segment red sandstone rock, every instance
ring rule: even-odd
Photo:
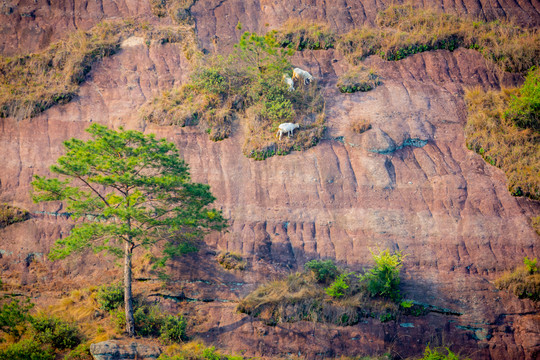
[[[143,124],[138,114],[139,107],[161,91],[186,82],[190,67],[178,44],[131,47],[97,65],[82,86],[78,98],[66,105],[53,107],[36,118],[22,120],[0,119],[0,200],[35,211],[63,212],[60,204],[32,205],[29,193],[32,174],[46,175],[47,169],[63,151],[62,141],[72,137],[85,137],[84,129],[92,122],[151,132],[175,142],[190,165],[194,181],[209,183],[220,207],[232,223],[228,233],[209,235],[207,245],[216,250],[240,252],[250,260],[245,272],[227,272],[219,267],[212,252],[205,252],[172,264],[173,279],[183,286],[168,291],[188,297],[215,301],[189,304],[166,302],[172,310],[182,310],[199,318],[191,333],[230,351],[245,350],[248,355],[294,354],[314,359],[317,353],[329,356],[382,353],[390,349],[401,356],[419,354],[427,343],[444,342],[474,359],[534,359],[538,354],[538,306],[495,289],[491,281],[505,270],[518,266],[524,256],[538,257],[538,237],[529,225],[529,219],[540,212],[540,203],[513,197],[507,192],[504,173],[465,148],[463,130],[467,114],[462,95],[465,87],[495,88],[500,84],[479,53],[472,50],[438,51],[416,55],[399,62],[387,62],[372,56],[367,64],[378,68],[384,84],[369,93],[340,94],[334,86],[337,78],[348,66],[334,51],[308,51],[297,55],[292,63],[309,70],[323,85],[327,100],[328,128],[326,139],[310,150],[257,162],[242,156],[243,132],[240,125],[231,138],[214,144],[201,129]],[[370,248],[402,249],[407,256],[404,269],[403,293],[406,297],[458,312],[463,316],[431,314],[423,318],[406,318],[383,324],[375,320],[345,328],[304,322],[268,327],[255,319],[234,312],[235,301],[264,281],[300,268],[309,258],[330,257],[357,270],[370,264]],[[104,269],[110,277],[115,272],[91,255],[60,263],[44,265],[50,273],[32,270],[57,238],[71,229],[68,220],[38,213],[33,220],[0,229],[1,277],[50,291],[85,281],[96,281]],[[333,23],[343,22],[343,13],[333,9],[320,13],[316,4],[244,3],[229,1],[218,3],[199,1],[194,8],[203,45],[214,33],[234,40],[234,27],[240,19],[248,29],[262,29],[266,17],[277,25],[302,7]],[[360,118],[370,119],[373,128],[360,136],[347,130],[350,122]],[[374,17],[375,5],[360,15],[361,4],[355,1],[355,19],[346,26],[355,26]],[[428,141],[424,147],[407,146],[410,139]],[[518,78],[509,75],[503,80],[506,85],[518,84]],[[131,2],[126,7],[148,13],[147,5],[134,6]],[[123,16],[136,10],[115,10],[110,13]],[[23,34],[25,27],[17,23],[13,33]],[[493,8],[481,8],[487,15],[498,12]],[[455,11],[473,11],[475,4]],[[509,13],[522,11],[509,5]],[[99,17],[101,13],[89,10],[90,15]],[[528,2],[521,9],[532,9]],[[238,6],[247,11],[242,16]]]

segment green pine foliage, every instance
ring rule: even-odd
[[[124,281],[125,293],[129,295],[124,301],[129,316],[126,321],[128,335],[134,335],[134,326],[131,290],[131,259],[134,250],[140,247],[148,249],[160,244],[161,255],[156,257],[156,265],[164,266],[167,260],[181,255],[194,248],[185,244],[193,244],[205,234],[212,230],[221,231],[227,224],[220,212],[208,206],[215,200],[207,185],[192,182],[189,175],[189,167],[179,156],[179,152],[174,144],[137,131],[111,130],[101,125],[93,124],[87,130],[91,135],[91,139],[87,141],[72,139],[64,142],[67,153],[59,158],[56,164],[51,166],[51,172],[60,176],[56,178],[36,176],[32,184],[34,188],[33,201],[65,201],[73,218],[86,220],[77,222],[69,235],[57,241],[49,254],[50,259],[62,259],[73,253],[89,249],[98,252],[104,250],[119,256],[124,256]]]
[[[187,324],[186,320],[184,319],[182,315],[177,316],[169,315],[164,320],[160,330],[160,339],[167,343],[179,343],[187,340],[186,330]]]
[[[45,347],[40,344],[32,339],[26,339],[16,343],[11,344],[5,348],[0,350],[0,360],[54,360],[56,356],[53,349],[49,347]]]
[[[38,342],[44,344],[49,344],[56,349],[72,349],[79,345],[82,340],[82,336],[75,324],[69,323],[56,317],[40,316],[32,318],[30,322],[35,333],[34,339]]]
[[[101,286],[98,291],[96,297],[97,302],[100,308],[106,311],[111,311],[116,309],[124,304],[124,289],[123,284],[121,282],[114,284]]]

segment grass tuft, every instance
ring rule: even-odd
[[[334,48],[337,38],[336,34],[330,28],[327,24],[315,23],[317,22],[297,19],[289,19],[281,28],[278,32],[276,37],[281,46],[286,47],[291,47],[299,51],[307,49],[316,50]]]
[[[242,255],[237,253],[231,252],[226,252],[218,255],[217,258],[218,263],[225,269],[230,270],[244,270],[247,265],[246,261],[243,259]]]
[[[360,66],[355,67],[343,75],[339,77],[338,81],[336,85],[341,93],[367,92],[375,88],[381,84],[380,78],[374,69],[369,69],[365,67],[360,65]]]
[[[371,129],[373,127],[372,126],[369,120],[365,119],[358,119],[360,120],[353,121],[350,125],[349,127],[352,132],[359,134],[361,134]]]
[[[63,104],[68,102],[76,96],[80,85],[85,79],[93,64],[105,57],[110,56],[118,51],[122,40],[131,35],[143,36],[149,45],[152,39],[162,44],[169,42],[185,42],[185,51],[187,57],[193,56],[196,40],[191,27],[172,27],[156,28],[146,24],[135,24],[132,20],[103,22],[87,31],[78,31],[69,35],[66,39],[52,44],[46,49],[41,52],[28,55],[9,57],[0,57],[0,117],[13,117],[17,119],[21,119],[34,116],[56,104]]]
[[[536,301],[540,301],[540,273],[536,265],[536,257],[532,262],[526,258],[524,259],[525,265],[518,268],[512,272],[504,274],[494,282],[496,286],[499,290],[508,290],[520,298],[527,298]],[[531,267],[531,263],[535,266]]]
[[[503,170],[507,177],[507,186],[513,196],[526,196],[535,200],[540,200],[540,133],[529,128],[524,129],[516,125],[513,119],[505,116],[510,100],[519,95],[518,89],[505,89],[501,91],[486,91],[477,88],[466,91],[465,96],[469,111],[469,115],[465,131],[467,147],[481,155],[486,162]]]
[[[392,5],[379,13],[376,19],[376,27],[366,26],[354,30],[339,37],[336,47],[350,62],[357,65],[369,55],[378,55],[387,60],[391,61],[400,60],[410,55],[431,50],[444,49],[452,51],[460,47],[470,48],[481,52],[485,58],[494,62],[501,68],[506,71],[526,73],[528,69],[540,62],[540,35],[537,29],[525,29],[506,21],[483,22],[420,8],[408,3],[408,5]]]
[[[28,211],[12,206],[5,204],[0,204],[0,229],[1,229],[15,223],[24,221],[29,219],[30,215]]]

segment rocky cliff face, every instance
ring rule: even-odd
[[[504,173],[465,148],[463,129],[466,117],[463,90],[477,85],[486,88],[519,84],[519,77],[506,74],[502,80],[477,51],[462,49],[419,54],[398,62],[387,62],[372,56],[366,63],[378,69],[384,83],[369,93],[341,94],[335,86],[338,77],[349,65],[333,50],[298,53],[292,64],[309,70],[324,88],[329,127],[323,142],[310,150],[254,162],[241,154],[244,133],[240,122],[231,138],[215,143],[199,128],[147,125],[139,117],[138,108],[161,91],[186,82],[191,64],[182,56],[181,44],[145,45],[130,46],[95,66],[74,102],[52,108],[37,117],[23,120],[0,119],[0,200],[32,210],[35,218],[0,230],[0,262],[5,278],[53,292],[68,282],[92,281],[92,277],[114,269],[90,255],[53,266],[42,259],[54,240],[70,229],[69,220],[48,213],[62,213],[61,205],[32,205],[29,193],[32,175],[43,175],[63,150],[62,141],[72,137],[85,137],[84,129],[92,122],[141,130],[175,142],[190,165],[194,181],[209,183],[231,225],[228,233],[208,236],[209,249],[240,252],[250,260],[245,272],[228,273],[216,266],[213,251],[206,251],[171,266],[176,284],[169,293],[212,302],[178,303],[168,300],[169,306],[198,316],[192,333],[225,349],[261,355],[292,353],[307,357],[381,353],[390,350],[403,356],[419,353],[428,341],[450,343],[474,359],[535,359],[540,353],[540,315],[533,303],[496,290],[491,281],[503,271],[518,266],[524,256],[539,257],[538,237],[529,224],[529,218],[540,213],[540,203],[510,196],[506,188]],[[435,306],[439,311],[422,318],[407,318],[384,324],[374,320],[347,328],[309,323],[296,323],[270,327],[234,311],[234,302],[266,279],[292,271],[313,258],[332,258],[357,270],[370,264],[370,248],[402,249],[406,256],[403,293],[408,298]],[[380,3],[355,1],[333,4],[318,1],[260,2],[199,0],[192,8],[201,42],[207,48],[226,46],[240,34],[234,28],[239,20],[250,30],[261,30],[295,16],[324,20],[343,31],[373,20]],[[151,16],[146,1],[121,3],[66,3],[58,9],[48,4],[33,3],[35,17],[21,18],[22,1],[17,7],[20,19],[3,28],[3,53],[38,48],[67,30],[88,26],[106,17]],[[494,8],[490,2],[445,2],[445,10],[494,16],[517,16],[524,23],[538,25],[540,18],[535,2],[511,1]],[[361,118],[371,120],[372,129],[360,135],[350,132],[349,123]],[[68,15],[66,22],[53,25],[42,14]],[[41,272],[29,271],[37,260],[44,268]],[[25,31],[38,28],[32,37]],[[439,313],[448,308],[454,315]]]

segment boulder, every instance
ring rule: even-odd
[[[161,352],[160,347],[133,342],[129,344],[120,344],[115,341],[105,341],[95,344],[91,344],[90,349],[91,354],[95,360],[119,360],[128,359],[151,360],[155,360],[160,356]]]

